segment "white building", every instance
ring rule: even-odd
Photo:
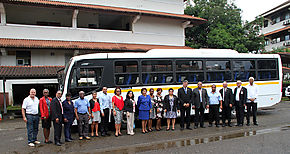
[[[262,29],[262,34],[264,34],[265,38],[265,50],[268,51],[272,51],[277,49],[288,48],[289,48],[290,44],[290,32],[289,34],[290,26],[290,2],[289,0],[284,3],[260,15],[265,18],[264,22],[264,26]]]
[[[41,96],[41,90],[44,88],[54,89],[51,92],[52,97],[57,87],[57,71],[65,65],[72,56],[80,54],[109,51],[116,52],[138,51],[143,52],[155,48],[163,49],[166,48],[185,48],[185,36],[184,28],[191,26],[195,26],[206,22],[206,20],[196,17],[184,15],[184,0],[98,0],[94,1],[88,0],[0,0],[0,47],[1,51],[0,58],[0,92],[3,92],[3,79],[6,78],[5,89],[9,98],[9,104],[19,105],[24,97],[28,95],[28,90],[33,87],[37,87],[38,96]]]

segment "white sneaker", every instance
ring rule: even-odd
[[[28,146],[31,147],[35,147],[35,144],[33,143],[29,143]]]
[[[42,142],[38,141],[35,141],[34,144],[40,144]]]

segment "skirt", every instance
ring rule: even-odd
[[[156,110],[153,108],[152,108],[150,113],[149,114],[149,118],[151,119],[155,119],[156,117]]]
[[[170,111],[166,112],[166,118],[171,119],[173,119],[177,117],[177,113],[173,111]]]
[[[149,115],[150,111],[148,110],[139,110],[139,119],[142,120],[149,120]]]
[[[115,106],[116,116],[114,116],[115,124],[121,124],[122,118],[122,111],[118,110],[120,109],[116,107]]]
[[[94,118],[91,120],[94,122],[98,121],[96,122],[101,123],[101,120],[100,111],[96,111],[98,112],[92,112],[92,114]]]

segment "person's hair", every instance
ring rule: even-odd
[[[108,87],[105,86],[101,89],[103,90],[103,89]]]
[[[171,90],[174,91],[173,88],[171,88],[167,91],[170,92]]]
[[[237,83],[242,83],[242,81],[241,80],[237,80]]]
[[[121,88],[120,87],[116,87],[114,91],[115,96],[116,95],[118,88],[120,91],[120,95],[121,93]]]
[[[183,80],[183,83],[188,83],[188,80]]]
[[[130,99],[130,95],[129,97],[129,94],[132,93],[132,98],[131,98],[133,101],[134,99],[134,95],[133,91],[129,90],[131,91],[128,91],[126,95],[126,99]]]
[[[59,92],[63,93],[62,92],[61,90],[58,90],[57,93]]]
[[[144,90],[147,92],[147,89],[146,88],[142,88],[141,90],[141,94]]]
[[[154,93],[154,89],[152,88],[151,87],[149,91],[153,91]]]
[[[80,91],[79,94],[80,95],[81,94],[85,94],[85,92],[84,91]]]
[[[49,90],[47,89],[43,89],[43,93],[45,91],[49,92]]]
[[[254,77],[250,77],[249,80],[253,79],[252,80],[254,81]]]
[[[162,92],[163,91],[162,88],[158,88],[157,91],[157,92],[161,91]]]
[[[214,84],[210,87],[215,87],[216,89],[216,85]]]
[[[95,91],[93,91],[92,94],[97,94],[97,92]]]
[[[71,97],[71,93],[69,91],[66,95],[66,97]]]

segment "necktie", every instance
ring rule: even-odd
[[[61,107],[62,113],[63,115],[63,109],[62,104],[59,98],[58,100],[59,102]]]

